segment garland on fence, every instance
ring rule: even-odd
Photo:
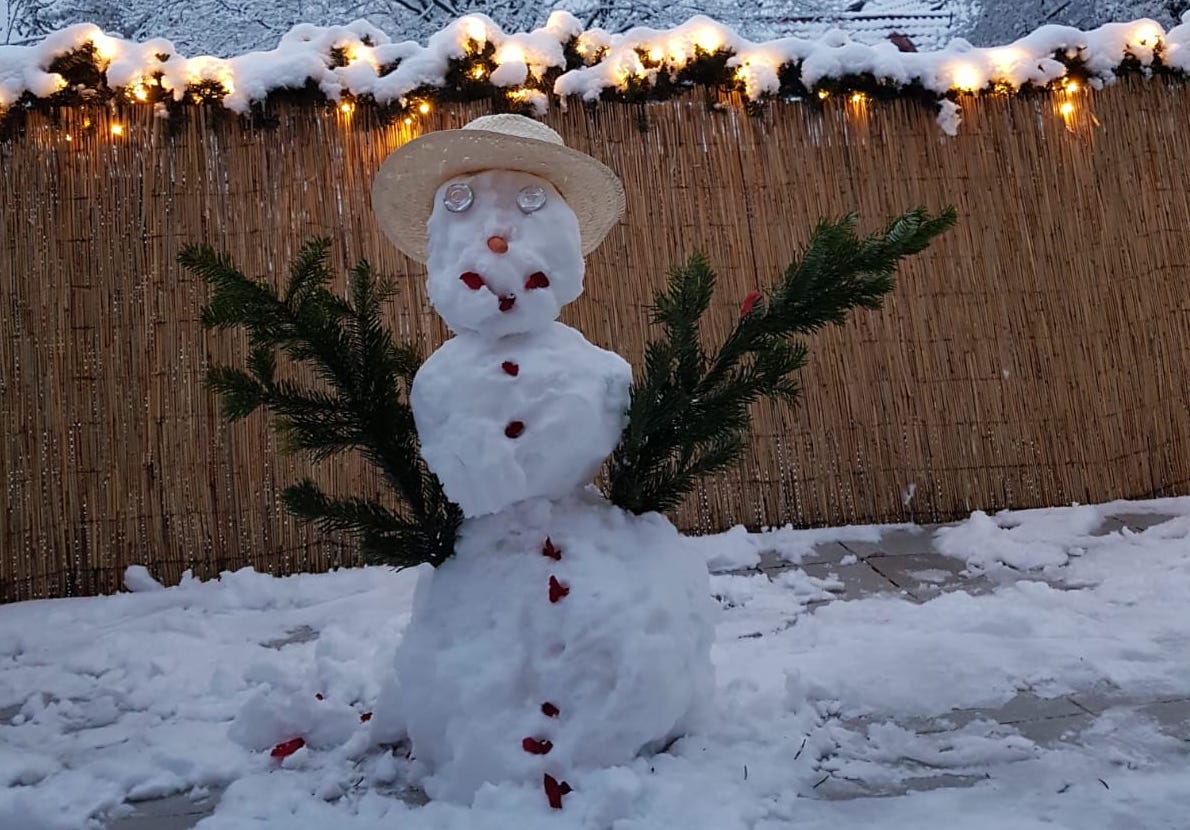
[[[485,15],[464,16],[430,38],[425,46],[410,42],[395,43],[364,20],[342,27],[297,26],[283,37],[277,49],[225,59],[179,56],[167,40],[133,43],[110,36],[88,23],[67,28],[30,47],[0,47],[0,122],[16,120],[27,110],[90,105],[151,107],[162,117],[177,118],[196,105],[233,112],[258,125],[269,125],[272,106],[280,101],[335,108],[347,120],[361,107],[375,112],[368,123],[415,122],[441,103],[487,100],[494,110],[542,115],[552,100],[644,102],[662,100],[696,87],[738,92],[753,109],[772,99],[799,100],[815,105],[835,95],[855,103],[900,97],[919,101],[938,110],[940,126],[952,135],[958,127],[960,94],[1007,94],[1050,89],[1063,96],[1062,115],[1070,115],[1074,95],[1085,86],[1100,87],[1126,74],[1169,75],[1184,80],[1190,67],[1190,23],[1165,31],[1153,20],[1108,24],[1090,32],[1048,25],[1008,46],[976,49],[960,40],[936,52],[902,52],[895,43],[861,44],[836,31],[817,41],[792,38],[754,44],[705,16],[670,30],[634,29],[619,35],[584,29],[571,14],[556,11],[541,30],[507,35]]]

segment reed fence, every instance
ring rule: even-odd
[[[826,99],[821,106],[776,102],[751,115],[727,99],[712,107],[702,92],[661,104],[555,108],[546,120],[572,145],[605,161],[624,178],[628,215],[590,259],[586,292],[563,319],[637,363],[651,333],[647,306],[669,267],[700,249],[717,265],[721,280],[707,335],[722,337],[748,290],[770,284],[803,244],[816,220],[856,211],[868,228],[909,207],[957,205],[961,225],[904,268],[888,306],[814,337],[802,408],[757,407],[753,444],[738,468],[707,481],[675,515],[680,526],[699,533],[728,527],[947,520],[969,512],[1190,492],[1190,143],[1190,86],[1140,79],[1075,97],[1072,112],[1051,95],[982,97],[962,101],[964,122],[956,138],[940,132],[932,113],[915,103]],[[248,274],[278,280],[303,239],[328,234],[342,266],[366,257],[402,285],[389,315],[394,328],[429,353],[447,334],[427,305],[421,268],[403,257],[379,234],[369,206],[370,178],[388,152],[420,131],[460,126],[484,108],[459,104],[436,112],[414,125],[378,126],[367,113],[296,106],[279,110],[272,128],[253,128],[201,107],[172,126],[142,110],[31,113],[23,134],[0,143],[0,422],[3,426],[0,601],[114,591],[127,564],[140,563],[168,583],[190,568],[201,578],[244,565],[279,574],[356,564],[356,554],[344,539],[327,538],[283,513],[277,494],[309,467],[304,459],[281,457],[263,416],[229,427],[201,383],[206,366],[242,356],[244,342],[199,325],[207,288],[175,265],[178,249],[201,240],[228,251]],[[359,461],[343,458],[321,464],[317,476],[333,492],[369,492],[379,485]]]

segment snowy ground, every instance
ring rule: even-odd
[[[415,784],[420,771],[399,746],[376,745],[382,713],[364,723],[404,626],[417,573],[369,569],[277,579],[242,570],[213,582],[103,597],[0,606],[0,827],[23,830],[99,828],[126,830],[281,828],[288,830],[423,828],[715,828],[996,828],[1187,828],[1190,821],[1190,498],[983,516],[945,528],[852,528],[748,535],[739,530],[703,541],[722,611],[717,634],[718,701],[715,717],[663,754],[577,781],[563,811],[550,811],[537,788],[487,788],[470,808],[426,801]],[[273,745],[300,735],[307,745],[280,762],[269,756]],[[153,589],[143,574],[133,585]]]

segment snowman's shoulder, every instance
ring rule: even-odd
[[[616,353],[599,347],[587,340],[581,332],[560,322],[554,322],[548,335],[560,348],[581,351],[584,361],[590,366],[597,367],[605,374],[631,376],[631,366],[623,357]]]

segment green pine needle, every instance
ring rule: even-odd
[[[654,298],[653,320],[662,327],[663,338],[647,345],[644,366],[632,389],[627,428],[609,463],[606,491],[610,501],[632,512],[662,511],[677,506],[703,476],[724,470],[736,462],[744,451],[751,425],[750,407],[762,398],[774,398],[794,406],[801,395],[796,376],[808,359],[808,348],[800,338],[829,325],[843,324],[850,309],[878,309],[894,285],[896,267],[902,258],[918,253],[958,220],[953,207],[933,216],[921,208],[894,218],[882,231],[860,238],[853,215],[818,224],[802,256],[788,267],[767,297],[758,297],[713,355],[706,355],[700,339],[700,323],[713,293],[716,278],[706,258],[696,253],[684,266],[671,272],[665,289]]]
[[[353,534],[366,561],[403,567],[424,562],[439,564],[452,554],[462,515],[421,459],[411,410],[403,398],[422,360],[413,344],[396,344],[382,318],[383,305],[395,292],[391,283],[376,279],[367,261],[358,263],[349,274],[347,300],[330,292],[329,239],[315,239],[302,246],[292,263],[283,296],[267,283],[251,280],[238,271],[227,256],[205,246],[188,246],[178,257],[183,267],[207,281],[212,291],[201,318],[207,328],[240,328],[247,332],[250,346],[244,369],[215,365],[208,370],[205,386],[220,397],[223,415],[234,422],[262,408],[270,413],[284,451],[307,453],[315,462],[343,452],[357,451],[379,470],[399,508],[396,512],[375,501],[360,498],[334,499],[306,480],[284,491],[283,502],[291,512],[327,531]],[[321,388],[276,379],[278,354],[313,369],[322,384]]]

